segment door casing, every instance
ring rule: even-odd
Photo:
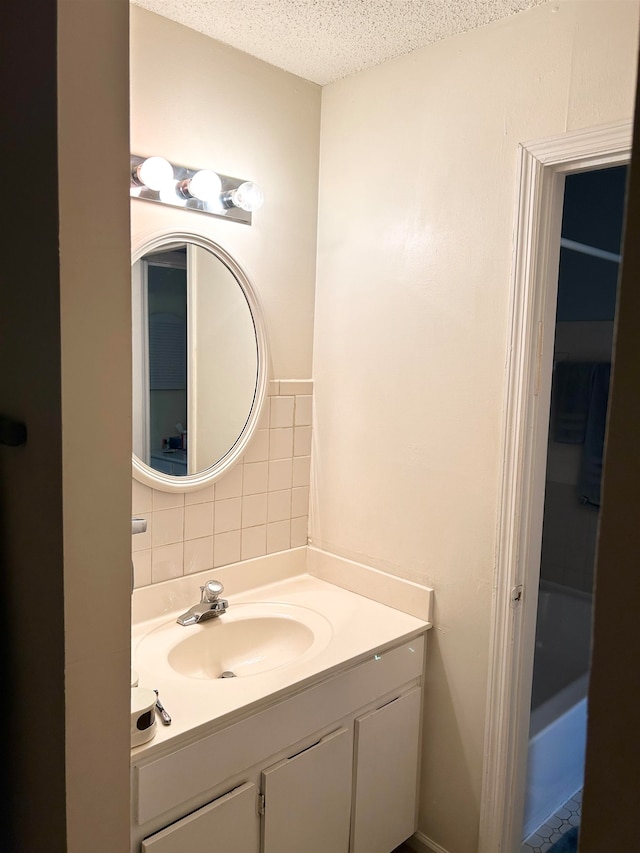
[[[479,841],[479,853],[512,853],[520,848],[524,808],[529,723],[542,532],[547,443],[564,182],[566,174],[628,164],[632,145],[632,120],[522,144],[519,148],[518,184],[510,308],[510,326],[502,442],[502,468],[492,609],[492,620]]]

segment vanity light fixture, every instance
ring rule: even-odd
[[[253,212],[261,207],[264,201],[264,196],[263,192],[259,186],[252,182],[244,182],[236,189],[226,192],[221,198],[223,206],[228,209],[235,207],[249,212]]]
[[[214,202],[219,199],[222,189],[222,181],[218,174],[210,170],[199,170],[189,179],[185,179],[178,184],[178,192],[186,199],[195,198],[204,202]]]
[[[263,205],[264,193],[255,183],[220,174],[208,169],[194,169],[170,163],[163,158],[154,156],[146,158],[138,155],[131,155],[131,178],[130,193],[131,197],[190,210],[195,210],[226,219],[251,224],[253,212]]]
[[[138,163],[132,163],[132,185],[138,187],[145,187],[150,190],[159,192],[173,181],[174,173],[173,167],[166,159],[157,156],[153,156],[142,160]]]

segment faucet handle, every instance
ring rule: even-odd
[[[201,588],[202,595],[201,600],[203,602],[212,602],[216,601],[221,593],[223,592],[224,588],[222,583],[216,580],[210,580],[204,584]]]

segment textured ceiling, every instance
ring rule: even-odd
[[[478,27],[541,4],[549,0],[131,0],[134,4],[198,31],[308,80],[323,85],[447,37]]]

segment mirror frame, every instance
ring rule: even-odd
[[[236,441],[220,459],[208,468],[200,472],[183,476],[174,476],[157,471],[146,464],[132,452],[132,475],[135,480],[160,491],[184,493],[204,488],[219,479],[235,465],[244,453],[257,427],[267,395],[269,355],[267,328],[261,303],[256,289],[246,273],[231,254],[214,241],[200,234],[172,230],[144,236],[132,242],[132,266],[145,255],[155,250],[176,244],[192,243],[214,254],[233,274],[246,299],[251,314],[255,332],[257,353],[257,371],[255,392],[247,420]]]

